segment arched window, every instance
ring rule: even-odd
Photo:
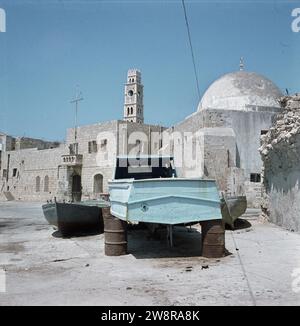
[[[98,194],[103,192],[103,175],[101,174],[96,174],[94,177],[94,185],[93,190],[94,188],[94,194]]]
[[[134,78],[132,78],[132,82],[134,82]]]
[[[49,178],[47,174],[44,179],[44,192],[49,192]]]
[[[128,106],[127,111],[127,115],[131,114],[130,113],[130,108]]]
[[[131,107],[131,114],[133,114],[133,107]]]
[[[38,175],[36,178],[36,190],[35,188],[36,192],[40,192],[40,178]]]

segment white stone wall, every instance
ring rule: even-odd
[[[260,108],[256,110],[246,111],[207,109],[194,113],[178,124],[168,130],[170,133],[177,130],[182,132],[187,131],[195,132],[207,128],[215,129],[216,134],[214,139],[208,142],[210,150],[207,151],[205,157],[206,163],[204,163],[206,170],[206,175],[214,176],[214,170],[216,171],[221,189],[225,190],[232,179],[232,171],[224,169],[227,164],[226,158],[227,154],[226,151],[229,150],[232,162],[230,165],[242,170],[240,171],[234,170],[241,186],[241,178],[244,177],[244,185],[241,191],[247,194],[248,207],[259,207],[261,198],[261,183],[250,182],[250,173],[262,174],[262,161],[259,153],[261,130],[267,130],[271,127],[273,119],[279,109],[265,108]],[[219,131],[223,128],[232,129],[235,136],[234,143],[232,138],[228,143],[229,138],[222,140],[223,135]],[[207,134],[206,139],[210,138]],[[218,139],[219,134],[220,142]]]

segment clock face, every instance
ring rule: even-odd
[[[128,93],[129,96],[133,96],[133,91],[131,90],[129,90]]]

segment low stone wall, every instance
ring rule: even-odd
[[[261,143],[260,152],[264,164],[263,179],[264,192],[262,206],[264,217],[273,222],[290,230],[300,231],[300,190],[299,190],[300,176],[300,94],[283,97],[281,100],[283,111],[276,116],[274,123],[267,134],[261,137]]]

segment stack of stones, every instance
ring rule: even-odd
[[[297,94],[293,96],[286,96],[281,98],[280,102],[283,109],[276,117],[273,126],[269,130],[269,132],[261,137],[261,143],[260,152],[264,163],[268,163],[269,159],[269,154],[274,151],[280,151],[281,149],[285,149],[289,148],[288,154],[293,159],[289,160],[286,156],[286,161],[290,161],[291,164],[294,160],[294,156],[298,157],[299,153],[296,150],[296,139],[300,132],[300,94]]]
[[[268,173],[275,175],[284,172],[286,173],[300,163],[300,94],[296,94],[292,96],[284,96],[279,100],[283,110],[275,117],[273,125],[269,130],[267,134],[261,136],[261,146],[259,149],[263,162],[263,174],[264,190],[268,189]],[[266,191],[262,195],[262,218],[267,219],[269,215],[268,204],[268,197]]]

